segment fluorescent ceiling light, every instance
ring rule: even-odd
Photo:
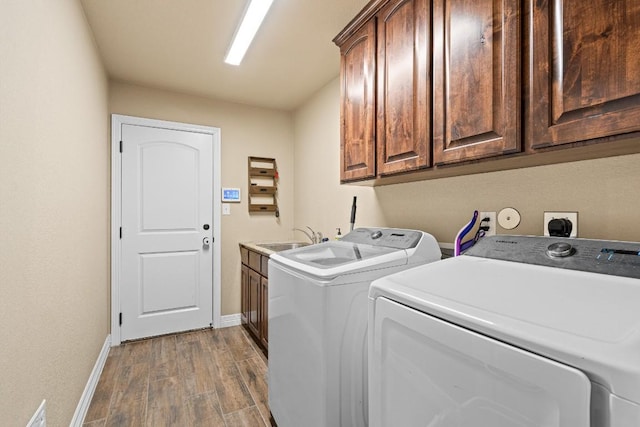
[[[239,65],[241,62],[246,52],[271,5],[274,0],[250,0],[250,3],[246,10],[240,25],[236,31],[232,44],[225,58],[225,62],[232,65]]]

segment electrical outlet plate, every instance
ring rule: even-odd
[[[572,224],[572,229],[570,237],[578,237],[578,212],[544,212],[543,231],[543,236],[549,236],[548,224],[552,219],[556,219],[565,218],[570,220]]]
[[[489,236],[496,235],[496,229],[497,225],[496,216],[496,212],[479,212],[478,222],[480,222],[485,218],[489,218],[488,224],[490,229],[485,232],[485,236]],[[487,222],[483,223],[483,224],[487,225]]]

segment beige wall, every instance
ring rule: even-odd
[[[513,207],[521,213],[522,221],[519,227],[510,231],[498,228],[498,234],[542,234],[543,211],[579,211],[579,237],[640,241],[640,228],[637,222],[640,209],[640,154],[497,172],[377,187],[373,188],[339,184],[339,86],[336,78],[296,112],[294,119],[295,134],[296,186],[294,195],[296,224],[317,224],[322,231],[332,231],[334,226],[347,226],[351,195],[358,195],[358,212],[357,225],[376,225],[422,229],[431,233],[441,242],[451,243],[460,227],[469,220],[474,209],[485,211],[499,211],[505,207]]]
[[[221,161],[222,187],[241,187],[242,200],[241,204],[231,204],[231,216],[221,216],[222,236],[222,302],[222,315],[240,313],[240,257],[238,243],[246,241],[259,241],[288,239],[292,237],[294,172],[292,117],[290,113],[235,104],[111,81],[109,92],[111,113],[211,126],[221,128]],[[247,160],[248,156],[271,157],[276,159],[280,177],[278,188],[278,200],[281,217],[277,218],[272,214],[248,214],[247,199]]]
[[[68,425],[109,329],[109,165],[108,114],[113,113],[221,127],[222,155],[222,185],[243,189],[243,203],[231,206],[232,216],[222,216],[222,315],[234,314],[240,311],[240,279],[238,242],[304,238],[290,229],[307,225],[332,237],[337,226],[347,232],[352,196],[358,196],[357,225],[419,228],[432,232],[440,241],[449,242],[474,209],[497,211],[509,205],[522,212],[523,222],[514,232],[522,234],[540,234],[543,210],[579,210],[580,236],[640,241],[640,228],[636,223],[640,200],[636,190],[640,183],[640,155],[627,156],[373,188],[339,183],[339,90],[336,78],[293,114],[245,106],[115,82],[109,85],[78,2],[5,0],[0,15],[0,260],[0,417],[6,425],[25,425],[43,398],[48,400],[47,413],[49,426]],[[251,155],[277,158],[280,173],[279,196],[281,216],[247,214],[247,159]]]
[[[339,119],[340,113],[338,80],[334,79],[294,113],[295,140],[295,191],[294,195],[296,226],[306,225],[320,231],[332,239],[335,235],[336,228],[340,227],[343,234],[349,230],[350,214],[353,197],[357,196],[357,207],[356,226],[370,226],[387,225],[374,188],[362,186],[340,185],[339,178]]]
[[[79,3],[75,1],[43,1],[2,0],[0,18],[0,425],[25,426],[43,399],[47,399],[47,426],[64,426],[69,424],[99,353],[109,332],[107,307],[108,289],[108,164],[107,80]]]

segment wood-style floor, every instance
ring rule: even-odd
[[[215,330],[211,329],[149,339],[125,344],[111,349],[86,416],[84,426],[91,427],[116,426],[252,426],[269,426],[267,367],[265,358],[248,337],[241,326]]]

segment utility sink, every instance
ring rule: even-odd
[[[275,252],[278,252],[301,247],[308,246],[310,243],[300,242],[284,242],[280,243],[259,243],[255,245]]]

